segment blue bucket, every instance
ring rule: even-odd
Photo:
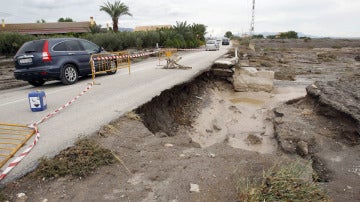
[[[37,90],[39,91],[34,91],[29,93],[28,96],[30,107],[32,112],[42,111],[46,109],[47,107],[45,91],[41,91]]]

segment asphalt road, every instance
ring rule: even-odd
[[[53,156],[74,143],[79,137],[89,135],[97,131],[102,126],[117,118],[127,112],[149,101],[163,91],[171,88],[175,85],[183,83],[188,81],[210,68],[214,60],[226,53],[228,46],[224,46],[218,51],[193,51],[180,53],[182,58],[178,63],[193,68],[188,70],[172,69],[162,69],[157,58],[152,58],[131,65],[131,74],[128,74],[127,69],[121,69],[114,75],[105,75],[96,77],[95,82],[100,85],[95,85],[85,94],[74,103],[47,121],[39,125],[39,129],[41,137],[38,143],[31,152],[18,166],[14,168],[2,182],[5,183],[21,176],[35,168],[37,160],[44,156]],[[0,122],[4,123],[25,124],[31,124],[36,122],[63,105],[75,97],[87,87],[91,81],[91,78],[85,78],[73,85],[65,86],[58,82],[50,82],[39,88],[28,86],[0,91]],[[47,102],[47,110],[40,112],[31,112],[28,100],[28,93],[39,89],[45,91]],[[31,140],[22,148],[26,147],[33,142]],[[164,65],[166,61],[162,60],[160,64]],[[1,168],[3,170],[8,166],[6,165]]]

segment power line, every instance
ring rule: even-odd
[[[254,31],[254,27],[255,13],[255,0],[253,0],[252,5],[252,16],[250,28],[250,35],[253,35]]]

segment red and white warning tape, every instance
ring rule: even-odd
[[[158,53],[154,51],[154,52],[138,53],[139,54],[125,55],[110,56],[102,57],[94,57],[93,60],[95,61],[106,60],[119,59],[130,58],[134,58],[146,56]]]
[[[99,57],[94,57],[93,59],[94,61],[109,60],[117,59],[132,58],[136,58],[150,55],[158,53],[158,51],[155,51],[151,52],[141,53],[128,55],[123,55]],[[160,49],[163,51],[205,51],[205,49]]]
[[[36,134],[35,137],[34,142],[24,151],[10,163],[6,169],[1,173],[0,177],[0,181],[6,177],[10,171],[14,168],[21,162],[24,157],[28,155],[33,148],[37,143],[40,138],[40,134],[38,129],[38,125],[44,122],[52,117],[59,112],[67,107],[73,103],[80,97],[90,90],[91,88],[94,84],[94,82],[93,82],[85,88],[81,93],[61,107],[55,110],[54,112],[47,115],[45,117],[31,125],[27,126],[30,128],[34,129]]]
[[[176,49],[179,51],[204,51],[207,49]]]
[[[54,112],[47,115],[45,117],[38,121],[33,124],[34,125],[38,125],[44,122],[49,119],[56,114],[70,105],[92,88],[94,84],[94,81],[89,85],[78,95],[64,105],[55,110]]]

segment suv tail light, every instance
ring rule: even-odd
[[[49,51],[49,49],[48,40],[46,40],[43,47],[42,57],[42,61],[44,62],[48,62],[52,61],[51,55]]]

